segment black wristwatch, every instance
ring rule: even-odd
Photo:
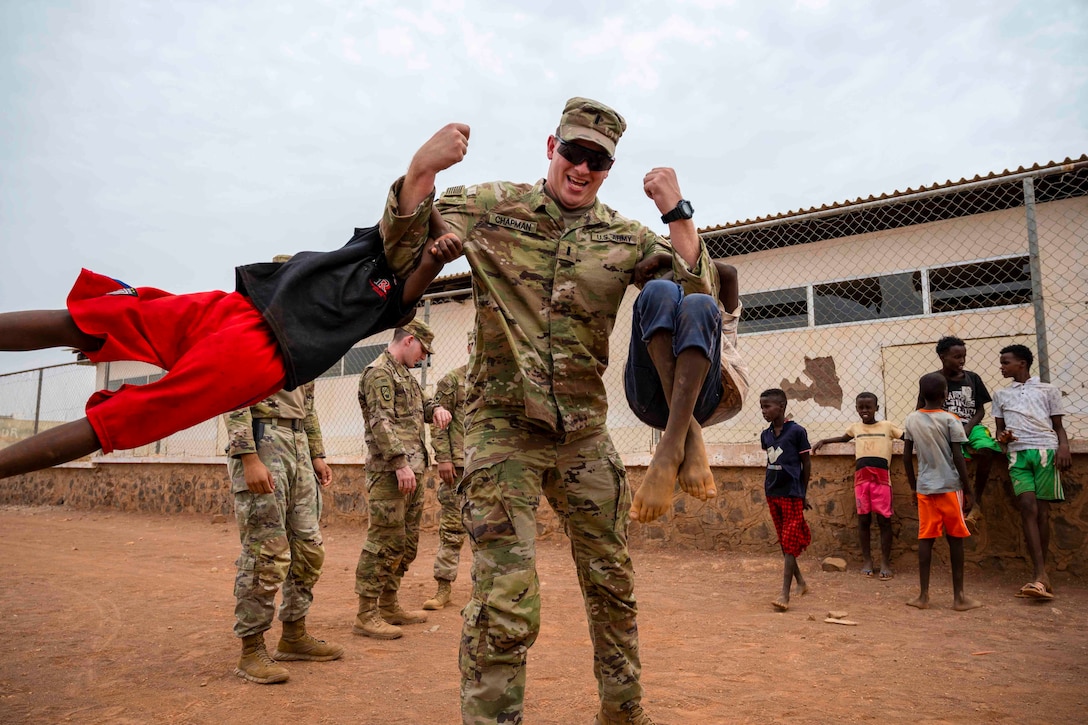
[[[683,219],[692,219],[694,212],[694,208],[689,200],[681,199],[671,211],[661,217],[663,223],[668,224],[675,221]]]

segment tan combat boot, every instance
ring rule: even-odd
[[[234,672],[237,676],[259,684],[268,684],[284,682],[290,678],[288,670],[271,659],[267,653],[263,633],[259,633],[242,638],[242,655],[238,665]]]
[[[377,599],[359,597],[359,610],[351,632],[355,634],[381,639],[396,639],[402,636],[401,629],[388,623],[379,616]]]
[[[305,617],[294,622],[284,622],[282,635],[272,656],[275,661],[295,661],[299,660],[316,661],[328,661],[340,658],[344,651],[343,647],[333,643],[329,643],[315,638],[306,631]]]
[[[602,706],[594,721],[594,725],[655,725],[654,721],[647,715],[640,705],[637,704],[630,708],[622,708],[614,712],[609,712]]]
[[[422,609],[430,611],[442,609],[450,603],[452,582],[446,580],[438,579],[438,588],[436,594],[422,605]]]
[[[379,600],[379,608],[381,619],[393,625],[402,625],[423,623],[427,621],[427,615],[420,611],[412,611],[404,610],[399,604],[396,590],[386,589],[382,594]]]

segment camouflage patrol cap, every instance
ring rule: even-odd
[[[274,256],[272,260],[275,263],[283,263],[289,261],[293,255],[284,254],[280,254]]]
[[[402,326],[402,329],[419,340],[424,350],[429,354],[433,353],[433,345],[434,333],[428,325],[419,319],[414,319]]]
[[[611,108],[599,102],[584,97],[575,97],[568,100],[564,109],[557,132],[559,137],[567,141],[578,139],[589,141],[603,147],[610,156],[615,156],[616,144],[627,126],[622,116]]]

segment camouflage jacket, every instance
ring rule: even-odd
[[[445,431],[431,425],[431,442],[435,452],[435,461],[440,462],[451,462],[457,467],[464,468],[464,423],[466,392],[466,377],[468,369],[467,364],[448,372],[437,384],[434,396],[434,402],[448,410],[453,418]]]
[[[610,334],[627,287],[633,283],[635,265],[646,256],[659,252],[673,253],[673,276],[689,292],[712,294],[712,269],[704,244],[695,269],[689,269],[664,238],[597,201],[568,229],[557,204],[545,193],[543,179],[534,185],[499,182],[449,189],[434,203],[452,230],[461,237],[471,269],[476,310],[476,350],[469,373],[468,414],[475,420],[514,413],[538,422],[546,429],[572,434],[588,434],[606,426],[607,398],[602,375],[608,363]],[[432,198],[425,199],[417,209],[402,213],[396,204],[402,178],[392,187],[381,225],[387,250],[419,249],[427,230]]]
[[[387,350],[364,369],[360,377],[358,397],[365,424],[365,436],[368,453],[367,467],[372,470],[391,471],[409,465],[419,474],[430,464],[424,440],[424,423],[431,421],[436,404],[424,395],[422,389],[408,368],[393,358]]]
[[[302,413],[311,458],[325,457],[325,452],[319,422],[314,406],[314,383],[310,382],[290,392],[281,391],[252,406],[236,410],[224,415],[228,437],[227,453],[229,457],[237,457],[244,454],[257,452],[253,436],[253,418],[281,418],[298,419]]]

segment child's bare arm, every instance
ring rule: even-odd
[[[739,293],[739,276],[735,267],[715,259],[713,263],[716,268],[719,279],[719,299],[726,311],[731,312],[735,311],[740,304]]]
[[[914,448],[913,440],[905,439],[904,442],[903,461],[905,474],[909,485],[912,491],[916,492],[917,488],[917,484],[913,460]]]
[[[973,497],[968,481],[966,465],[961,446],[957,441],[950,441],[953,459],[956,470],[959,476],[963,493],[963,511],[970,511],[973,504]]]
[[[827,444],[836,443],[842,443],[849,442],[854,437],[844,433],[843,435],[819,440],[813,445],[813,452],[815,453],[821,447]]]
[[[462,241],[451,232],[437,211],[432,206],[430,222],[430,235],[433,240],[426,245],[417,268],[407,277],[402,293],[402,304],[407,307],[413,305],[422,297],[430,283],[434,280],[445,264],[462,255]]]
[[[636,284],[641,286],[657,276],[660,269],[665,268],[671,270],[673,257],[670,253],[657,253],[649,256],[637,263],[635,267],[634,278]]]
[[[1058,438],[1058,447],[1055,462],[1059,470],[1065,471],[1070,469],[1072,465],[1072,458],[1066,432],[1063,424],[1061,415],[1051,416],[1052,426]]]
[[[800,453],[801,465],[801,483],[803,499],[803,509],[811,509],[811,506],[807,500],[807,490],[810,478],[811,468],[811,457],[808,452]]]
[[[995,418],[995,427],[996,431],[995,438],[1000,444],[1006,444],[1017,439],[1011,430],[1005,427],[1005,423],[1003,418]]]

